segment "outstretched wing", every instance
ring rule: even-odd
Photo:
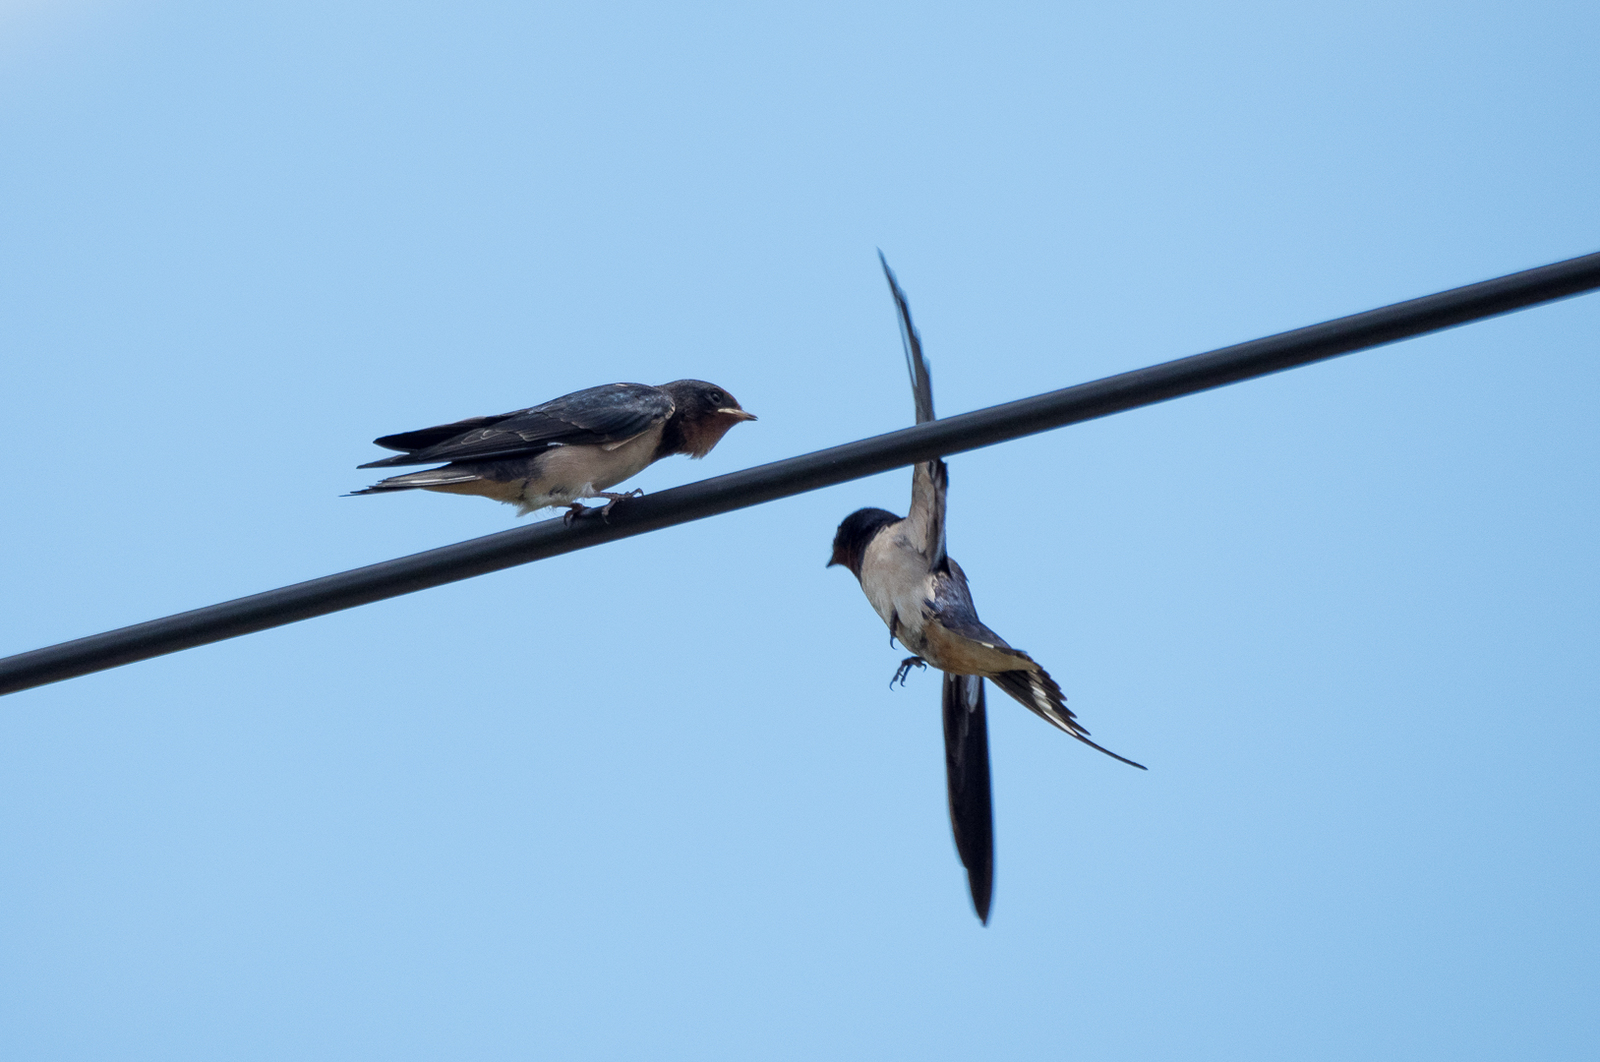
[[[982,677],[944,674],[942,702],[950,818],[958,854],[967,872],[970,893],[980,921],[986,924],[991,902],[993,878],[993,819],[984,684]]]
[[[620,444],[664,421],[676,408],[670,396],[660,388],[634,383],[619,383],[581,390],[536,406],[497,417],[473,418],[445,425],[382,437],[374,442],[385,447],[410,451],[405,454],[363,464],[363,468],[514,457],[540,452],[556,445],[597,445]]]
[[[916,420],[919,424],[935,419],[929,366],[923,354],[919,335],[912,321],[908,301],[880,249],[879,258],[897,308],[900,327],[913,391]]]
[[[945,520],[948,489],[948,467],[941,458],[919,463],[913,469],[913,493],[911,507],[906,520],[906,534],[927,560],[929,570],[935,573],[946,569],[948,562],[946,551]]]
[[[948,470],[941,458],[919,463],[914,467],[912,506],[908,516],[908,534],[928,560],[930,570],[942,570],[946,555],[945,515],[948,486]],[[908,301],[880,250],[880,262],[895,302],[913,392],[916,422],[920,424],[935,419],[929,363],[923,353],[920,337],[911,318]]]

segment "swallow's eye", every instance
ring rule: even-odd
[[[714,390],[708,395],[709,399],[713,404],[722,405],[726,400],[726,396],[719,391]]]

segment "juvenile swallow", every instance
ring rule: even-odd
[[[357,466],[371,468],[447,462],[442,467],[390,477],[354,494],[362,495],[414,489],[483,496],[518,507],[519,516],[550,506],[568,506],[569,516],[588,510],[578,499],[607,498],[606,510],[628,494],[609,493],[606,489],[635,475],[657,460],[676,453],[702,459],[736,423],[757,420],[723,389],[700,380],[680,380],[657,387],[634,383],[616,383],[581,390],[526,409],[380,437],[375,444],[404,453]]]
[[[967,872],[972,900],[982,923],[987,924],[993,884],[993,823],[984,685],[985,678],[1047,722],[1096,750],[1139,769],[1146,768],[1095,743],[1066,706],[1060,687],[1030,655],[1013,647],[979,620],[963,570],[947,553],[945,527],[948,469],[941,458],[914,466],[911,510],[905,519],[883,509],[866,508],[849,515],[838,528],[829,565],[844,565],[857,577],[868,600],[887,625],[892,637],[916,654],[903,660],[891,681],[903,684],[910,669],[931,664],[943,672],[942,702],[949,808],[958,853]],[[903,291],[879,254],[897,309],[912,386],[917,424],[934,419],[930,370]]]

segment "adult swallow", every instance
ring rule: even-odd
[[[1030,655],[1013,647],[979,620],[963,570],[947,553],[945,528],[948,470],[941,458],[914,466],[911,510],[905,519],[883,509],[865,508],[850,515],[838,526],[829,567],[843,564],[857,577],[868,600],[896,638],[915,654],[902,662],[893,679],[903,683],[911,667],[936,666],[943,674],[942,702],[949,808],[958,853],[968,875],[969,888],[979,920],[987,924],[993,884],[993,822],[984,684],[986,678],[1047,722],[1096,750],[1139,769],[1146,768],[1095,743],[1066,706],[1060,687]],[[917,424],[934,419],[930,370],[903,291],[879,254],[897,309],[912,384]]]
[[[721,387],[699,380],[680,380],[657,387],[634,383],[616,383],[581,390],[532,407],[497,416],[481,417],[377,438],[375,444],[404,453],[358,466],[368,468],[447,462],[442,467],[390,477],[354,494],[362,495],[414,489],[483,496],[518,507],[520,516],[545,507],[566,505],[570,516],[587,510],[578,499],[607,498],[605,509],[631,494],[608,493],[606,489],[635,475],[657,460],[676,453],[702,459],[736,423],[757,420]]]

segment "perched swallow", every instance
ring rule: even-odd
[[[736,423],[758,419],[721,388],[700,380],[680,380],[657,387],[634,383],[616,383],[578,391],[529,408],[498,416],[469,418],[458,422],[377,438],[375,444],[404,453],[358,466],[368,468],[449,462],[439,468],[393,476],[352,494],[361,495],[413,489],[478,495],[517,506],[521,516],[548,506],[568,506],[570,515],[588,510],[578,499],[606,498],[606,510],[628,494],[608,493],[605,489],[629,478],[661,458],[678,453],[702,459]]]
[[[904,682],[910,668],[932,665],[944,672],[942,698],[949,806],[955,840],[978,917],[987,924],[993,881],[993,823],[984,685],[985,678],[1055,727],[1110,757],[1139,768],[1146,768],[1095,743],[1066,706],[1059,685],[1028,654],[1012,647],[979,620],[962,568],[946,553],[945,519],[949,469],[940,458],[915,465],[911,511],[905,519],[882,509],[866,508],[849,515],[838,528],[829,565],[844,565],[857,577],[869,601],[891,631],[915,655],[904,660],[891,681]],[[884,260],[883,268],[896,304],[912,384],[917,424],[934,419],[930,371],[904,295]]]

